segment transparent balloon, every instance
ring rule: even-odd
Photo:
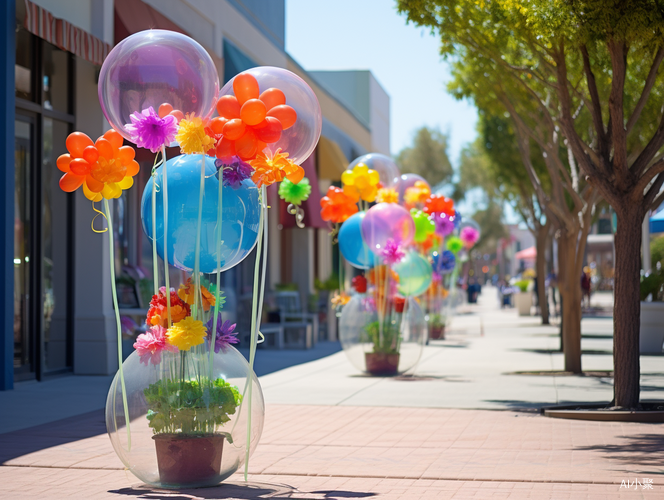
[[[251,252],[257,241],[260,213],[258,187],[249,179],[244,180],[238,188],[224,186],[222,190],[221,265],[217,270],[217,230],[219,178],[214,158],[206,157],[200,240],[200,269],[204,274],[227,270],[241,262]],[[192,271],[194,267],[202,161],[202,155],[182,155],[167,161],[168,230],[167,239],[169,264],[183,270]],[[147,183],[141,200],[141,217],[145,234],[152,240],[152,197],[153,181],[157,184],[156,201],[156,230],[158,254],[164,259],[163,165]]]
[[[399,292],[406,296],[418,296],[424,293],[430,286],[432,279],[432,267],[429,261],[423,256],[416,251],[410,250],[401,261],[393,265],[393,270],[399,275]]]
[[[364,241],[361,230],[361,224],[366,212],[362,211],[354,214],[343,223],[338,234],[338,239],[339,249],[344,258],[354,267],[361,269],[368,269],[374,266],[374,254]]]
[[[109,391],[106,406],[106,426],[115,452],[130,472],[147,484],[168,488],[209,486],[217,484],[235,473],[245,463],[247,440],[247,428],[251,429],[249,454],[254,451],[262,433],[264,418],[264,402],[261,387],[255,374],[251,371],[251,414],[249,408],[248,363],[238,351],[231,347],[214,355],[212,372],[213,385],[210,381],[207,347],[198,346],[185,353],[162,353],[160,364],[143,364],[137,352],[133,352],[123,364],[129,414],[130,438],[127,432],[120,379],[116,374]],[[239,407],[232,398],[243,395]]]
[[[250,139],[263,147],[258,151],[273,154],[279,149],[289,154],[289,158],[298,165],[306,160],[314,150],[319,140],[322,128],[322,113],[315,93],[303,79],[288,70],[275,67],[263,66],[250,69],[236,76],[224,85],[220,92],[220,97],[235,95],[243,109],[247,100],[256,101],[261,100],[263,104],[255,103],[261,114],[256,116],[265,118],[274,115],[282,121],[283,129],[273,137],[280,137],[274,142],[266,138],[261,144],[259,135]],[[243,95],[237,96],[234,87],[234,81],[246,74],[252,75],[258,83],[258,89],[243,89]],[[286,123],[276,108],[291,107],[296,113],[294,124]],[[248,122],[243,115],[245,123],[252,124],[253,113]],[[248,133],[243,127],[243,133]],[[290,116],[285,118],[292,121]]]
[[[357,158],[348,166],[348,170],[352,170],[357,164],[362,163],[368,166],[369,168],[378,172],[380,177],[380,182],[384,188],[395,186],[399,179],[400,171],[393,159],[385,155],[377,153],[370,153]]]
[[[430,189],[430,185],[424,178],[419,175],[411,173],[407,173],[400,176],[396,183],[396,188],[399,195],[399,201],[403,202],[405,193],[407,188],[414,186],[416,182],[420,181],[425,183]]]
[[[193,39],[180,33],[166,30],[147,30],[130,35],[115,46],[104,61],[99,75],[98,92],[102,111],[112,127],[130,141],[130,136],[124,125],[131,124],[130,115],[152,107],[157,112],[162,105],[167,105],[166,113],[179,111],[182,115],[193,114],[206,120],[213,112],[219,90],[218,72],[208,52]]]
[[[402,303],[395,306],[393,299],[382,305],[372,293],[354,295],[343,309],[339,324],[339,338],[345,353],[353,365],[359,370],[373,375],[388,376],[406,372],[413,369],[418,363],[427,340],[427,332],[424,314],[417,302],[412,297],[404,299]]]
[[[413,241],[415,234],[415,224],[409,211],[399,205],[391,203],[379,203],[370,208],[362,220],[361,228],[364,240],[372,251],[379,253],[384,249],[387,242],[390,239],[403,247],[410,245]]]

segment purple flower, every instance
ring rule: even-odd
[[[219,313],[217,323],[217,329],[214,349],[216,354],[221,350],[226,353],[227,348],[232,344],[238,343],[239,341],[236,336],[238,332],[234,331],[236,324],[231,324],[229,320],[222,323],[221,313]],[[208,333],[207,337],[210,341],[214,318],[212,316],[206,325]]]
[[[223,183],[225,187],[231,187],[235,189],[239,188],[242,182],[247,179],[250,178],[253,172],[251,165],[236,156],[229,157],[231,158],[218,159],[214,162],[219,171],[223,171]]]
[[[462,228],[460,232],[460,237],[466,246],[471,246],[475,244],[479,238],[480,235],[478,230],[471,226],[467,226]]]
[[[453,232],[455,228],[455,223],[446,214],[442,213],[438,213],[432,216],[436,226],[435,233],[440,236],[444,237],[447,236]]]
[[[177,132],[177,120],[175,116],[170,115],[160,118],[152,106],[151,106],[141,112],[135,112],[130,115],[131,124],[125,124],[125,129],[130,135],[130,140],[140,147],[148,149],[153,153],[157,153],[162,147],[169,146],[173,141]]]
[[[405,252],[402,250],[400,245],[394,240],[390,238],[387,241],[384,248],[382,249],[381,254],[385,263],[386,264],[391,265],[396,263],[402,260],[405,256]]]
[[[364,311],[367,312],[375,312],[376,310],[376,303],[374,298],[370,296],[367,296],[362,298],[362,306]]]

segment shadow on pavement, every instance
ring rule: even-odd
[[[624,442],[619,444],[610,444],[574,447],[575,449],[587,451],[597,451],[606,454],[609,459],[625,463],[631,466],[637,465],[657,468],[660,470],[655,470],[641,471],[645,473],[663,475],[664,459],[662,452],[664,449],[664,435],[660,433],[651,433],[628,436],[622,436]],[[658,424],[643,424],[657,426]]]
[[[341,344],[337,341],[321,341],[310,349],[261,349],[257,350],[254,368],[257,376],[263,376],[283,369],[317,360],[331,355],[341,351]],[[243,348],[238,350],[248,359],[249,357],[249,349]]]
[[[539,354],[562,354],[562,351],[554,349],[538,349],[521,348],[517,349],[511,349],[512,351],[523,352],[527,352]],[[581,355],[613,355],[613,351],[601,350],[597,350],[587,349],[582,351]]]

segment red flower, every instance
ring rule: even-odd
[[[355,276],[352,280],[352,285],[358,293],[365,293],[367,289],[367,279],[362,275],[357,275],[359,276]]]
[[[449,216],[455,216],[454,201],[441,195],[432,194],[425,202],[424,210],[423,211],[428,214],[432,214],[443,213]]]
[[[161,287],[158,295],[153,295],[147,315],[146,324],[153,326],[158,325],[168,329],[168,312],[165,287]],[[175,291],[170,291],[171,318],[171,322],[175,324],[191,314],[190,306],[181,300]]]
[[[393,299],[395,312],[399,313],[403,313],[405,305],[406,300],[404,297],[396,296]]]

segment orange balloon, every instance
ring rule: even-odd
[[[99,152],[100,156],[101,156],[107,159],[112,159],[114,156],[114,149],[112,143],[103,136],[98,138],[95,144],[95,146]]]
[[[244,135],[246,130],[246,126],[244,122],[240,119],[232,119],[226,123],[223,127],[222,133],[224,137],[230,139],[228,140],[234,141],[238,139]]]
[[[80,176],[84,176],[90,174],[91,167],[89,163],[84,159],[80,158],[76,158],[71,161],[70,166],[70,171],[75,174]]]
[[[94,144],[90,138],[85,134],[81,132],[73,132],[67,137],[66,142],[66,148],[74,158],[78,158],[82,157],[85,148]]]
[[[279,120],[284,130],[289,128],[294,125],[297,119],[297,114],[295,110],[290,106],[286,105],[278,105],[268,111],[267,116],[273,117]]]
[[[89,175],[85,178],[85,182],[89,190],[96,193],[101,192],[104,188],[105,184],[102,182],[95,179],[90,175]]]
[[[99,157],[99,153],[96,147],[94,146],[87,146],[83,152],[83,157],[88,163],[92,165],[93,164],[97,161]]]
[[[59,156],[56,162],[57,168],[63,172],[67,172],[71,171],[69,166],[72,160],[71,156],[68,154],[64,154]]]
[[[256,137],[252,129],[248,128],[243,136],[237,140],[236,140],[234,144],[237,155],[242,159],[246,160],[251,159],[256,155],[257,147],[257,142]]]
[[[241,108],[241,118],[247,125],[254,126],[259,124],[265,119],[267,112],[266,105],[259,99],[250,99],[243,104]]]
[[[158,114],[160,118],[163,118],[169,114],[173,111],[173,106],[168,103],[164,103],[159,106],[158,110]]]
[[[62,190],[66,192],[72,192],[79,188],[83,183],[85,177],[74,174],[71,172],[67,172],[60,178],[59,185]]]
[[[279,120],[273,117],[268,116],[265,120],[256,126],[254,130],[258,139],[266,143],[272,143],[276,142],[280,139],[282,131],[282,126]]]
[[[227,95],[221,97],[218,101],[216,107],[218,113],[220,117],[225,118],[229,120],[231,119],[240,118],[240,105],[236,97],[231,95]]]
[[[251,99],[258,99],[259,95],[259,86],[255,77],[248,73],[243,73],[236,76],[233,81],[233,90],[239,104],[241,106],[247,101]]]
[[[184,115],[181,111],[177,110],[175,110],[169,113],[169,114],[175,117],[178,122],[184,119]]]
[[[135,157],[135,150],[130,146],[124,146],[118,149],[118,157],[123,164],[132,161]]]
[[[280,89],[276,88],[270,88],[261,93],[259,99],[264,102],[268,110],[269,110],[276,106],[286,104],[286,98],[284,94]]]
[[[256,154],[259,152],[261,152],[266,148],[267,144],[259,139],[257,141],[256,150]]]
[[[104,133],[102,137],[109,141],[114,149],[119,149],[123,144],[124,139],[118,132],[112,129]]]
[[[132,176],[132,177],[138,174],[140,168],[138,163],[134,160],[132,159],[126,166],[126,175],[128,176]]]
[[[215,118],[214,118],[210,121],[209,126],[212,131],[215,135],[219,135],[223,133],[223,128],[225,124],[229,121],[227,118],[217,117]]]
[[[234,141],[232,141],[227,138],[223,137],[218,143],[216,149],[216,156],[219,158],[225,158],[236,155],[234,144]]]

